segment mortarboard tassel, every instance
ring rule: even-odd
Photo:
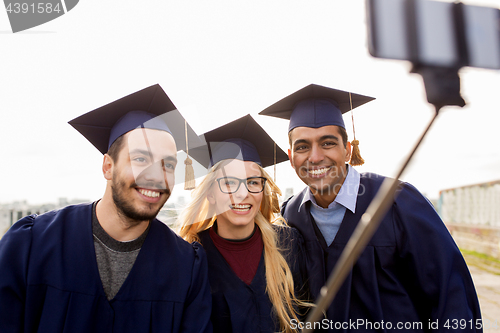
[[[188,155],[184,162],[186,166],[185,171],[185,184],[184,189],[187,190],[191,190],[195,188],[195,183],[194,170],[192,164],[192,160],[191,160]]]
[[[349,95],[350,103],[352,120],[353,130],[353,134],[354,138],[351,142],[352,148],[351,158],[350,161],[350,165],[355,166],[363,165],[365,160],[361,157],[359,147],[359,141],[355,139],[357,138],[355,136],[354,121],[352,107],[352,103],[351,94],[349,91]]]
[[[352,148],[352,152],[351,156],[350,165],[355,166],[363,165],[364,163],[364,159],[361,157],[359,147],[359,141],[357,140],[352,140],[351,142]]]
[[[194,170],[192,165],[192,161],[189,157],[188,141],[187,126],[187,122],[185,119],[186,146],[186,152],[187,156],[184,162],[186,166],[185,169],[185,182],[184,189],[187,190],[191,190],[195,188],[195,181]]]

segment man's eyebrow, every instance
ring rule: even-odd
[[[177,158],[175,156],[171,155],[164,157],[163,160],[169,162],[174,162],[172,163],[177,164]]]
[[[300,144],[309,144],[310,142],[309,140],[305,139],[298,139],[293,142],[293,146]]]
[[[320,141],[326,140],[328,139],[332,139],[338,141],[339,141],[339,138],[337,136],[333,135],[329,134],[331,135],[325,135],[321,137],[320,136]]]
[[[151,154],[148,150],[138,148],[130,151],[129,154],[139,154],[148,156],[151,158],[153,158]],[[170,156],[163,157],[162,160],[170,162],[177,163],[177,158],[174,156],[172,155],[168,155]]]
[[[339,141],[339,139],[338,137],[334,135],[329,134],[327,135],[321,136],[318,141],[322,141],[330,139],[331,140]],[[300,144],[310,144],[311,140],[305,139],[297,139],[297,140],[293,142],[293,146]]]
[[[150,157],[152,157],[150,152],[148,150],[136,148],[137,149],[134,149],[130,151],[129,152],[130,156],[132,154],[139,154],[146,155]]]

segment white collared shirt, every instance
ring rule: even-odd
[[[310,189],[305,194],[298,210],[300,212],[307,201],[311,201],[311,208],[310,212],[322,234],[328,247],[332,243],[339,229],[347,208],[354,214],[356,205],[358,192],[360,184],[360,174],[352,166],[347,166],[348,173],[340,190],[335,199],[327,208],[323,208],[318,205]]]

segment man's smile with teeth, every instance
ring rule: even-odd
[[[308,171],[310,174],[315,175],[320,175],[325,173],[331,168],[320,168],[322,169],[308,170]]]
[[[147,197],[154,198],[155,198],[160,196],[160,192],[148,190],[142,189],[138,189],[138,191],[142,194]]]

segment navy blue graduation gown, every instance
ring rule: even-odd
[[[133,267],[118,293],[111,301],[107,300],[99,275],[94,247],[91,218],[92,204],[65,207],[39,216],[28,216],[15,223],[0,241],[0,333],[20,332],[114,333],[171,332],[211,332],[210,316],[211,302],[207,273],[206,255],[199,244],[189,244],[176,235],[160,221],[154,220]]]
[[[458,321],[467,322],[465,332],[480,331],[480,310],[474,286],[464,259],[445,226],[429,202],[412,185],[401,183],[396,199],[374,236],[347,277],[327,312],[327,318],[333,322],[325,321],[325,328],[335,327],[345,331],[387,331],[389,327],[398,332],[398,323],[411,327],[408,332],[429,331],[438,324],[439,331],[450,331]],[[360,187],[357,198],[355,214],[347,210],[337,235],[330,247],[326,245],[310,214],[310,203],[306,203],[306,209],[298,210],[306,189],[283,204],[281,212],[290,225],[296,227],[304,237],[311,295],[316,299],[361,217],[375,195],[384,178],[375,174],[361,174]],[[371,322],[371,326],[353,326],[351,322],[359,320],[359,324]]]
[[[245,284],[234,272],[214,244],[209,234],[209,229],[199,233],[200,241],[207,253],[209,277],[213,303],[212,310],[212,320],[214,332],[221,333],[271,333],[280,331],[279,320],[274,316],[271,302],[265,290],[266,286],[264,255],[263,253],[255,276],[250,285]],[[302,275],[305,270],[305,265],[301,271],[300,265],[306,263],[302,258],[302,238],[296,229],[285,227],[273,226],[277,232],[279,246],[284,249],[283,254],[292,272],[294,279],[295,287],[299,295],[307,292]]]

